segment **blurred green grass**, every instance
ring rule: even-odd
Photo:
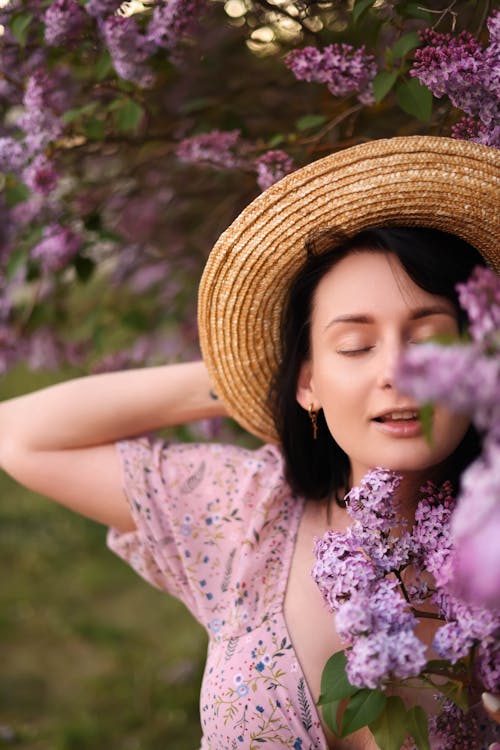
[[[33,750],[191,750],[198,747],[200,736],[198,698],[206,647],[206,636],[180,603],[149,586],[105,547],[106,529],[20,487],[0,469],[0,745]],[[0,401],[82,373],[69,371],[57,374],[33,373],[19,366],[0,381]]]

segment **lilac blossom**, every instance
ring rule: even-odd
[[[464,115],[456,124],[452,126],[451,131],[452,137],[463,140],[470,140],[477,143],[491,147],[500,148],[500,125],[496,125],[492,127],[488,128],[479,120],[468,115]]]
[[[147,63],[148,58],[154,53],[155,49],[154,45],[141,31],[135,20],[131,17],[110,16],[102,24],[103,34],[116,71],[122,78],[133,82],[142,88],[148,88],[152,86],[154,81],[154,76],[150,67]]]
[[[438,585],[447,583],[447,574],[449,561],[452,553],[453,545],[450,530],[451,517],[456,504],[452,492],[452,485],[447,481],[439,490],[430,482],[421,489],[423,496],[416,507],[413,537],[416,547],[416,557],[421,568],[433,574]]]
[[[400,507],[395,498],[395,494],[401,482],[401,476],[382,468],[378,467],[364,476],[359,485],[352,488],[346,497],[348,514],[362,525],[374,530],[389,531],[395,524],[398,518],[398,511]]]
[[[224,131],[214,130],[208,133],[204,133],[182,140],[177,147],[176,154],[180,161],[187,163],[197,163],[204,162],[220,168],[237,168],[243,166],[246,162],[244,156],[248,146],[241,136],[240,130]]]
[[[44,272],[47,273],[59,271],[67,265],[77,253],[81,247],[82,243],[82,239],[71,229],[54,223],[45,228],[40,242],[36,244],[32,251],[32,258],[39,261]]]
[[[75,89],[75,84],[69,71],[63,69],[49,74],[43,68],[34,72],[28,79],[23,97],[24,113],[19,119],[18,126],[26,133],[25,142],[32,153],[40,152],[51,142],[58,138],[63,131],[64,127],[61,117],[62,113],[70,107]]]
[[[413,347],[405,352],[397,368],[396,377],[399,389],[422,403],[437,401],[443,403],[452,411],[470,415],[479,429],[486,430],[497,424],[500,418],[500,358],[484,356],[480,347],[476,345],[452,345],[444,347],[431,343],[427,343]]]
[[[464,713],[452,700],[446,699],[439,715],[429,716],[429,733],[432,739],[432,750],[471,750],[478,747],[477,743],[480,730],[478,718],[470,712]]]
[[[377,70],[373,55],[366,53],[364,45],[357,49],[348,44],[332,44],[320,50],[312,46],[294,50],[285,57],[285,64],[294,74],[298,80],[322,83],[326,84],[332,95],[340,97],[357,93],[359,101],[366,105],[373,104],[372,81],[376,74]]]
[[[65,363],[75,366],[81,365],[85,351],[85,346],[79,343],[69,342],[65,342],[55,335],[53,331],[46,327],[42,327],[33,333],[26,341],[26,351],[24,357],[27,363],[32,370],[55,370],[61,367]]]
[[[208,5],[207,0],[169,0],[156,6],[149,24],[147,33],[148,39],[158,47],[171,51],[175,49],[184,38],[197,32],[200,27],[199,18]]]
[[[489,33],[490,39],[491,44],[500,44],[500,10],[496,9],[498,10],[493,10],[490,16],[487,21],[487,25]]]
[[[347,654],[347,661],[346,672],[350,683],[358,687],[379,688],[385,679],[391,676],[402,679],[418,675],[426,663],[425,646],[414,634],[411,630],[405,630],[392,634],[388,634],[383,631],[377,631],[366,637],[357,638],[352,648]]]
[[[86,15],[80,4],[74,0],[55,0],[47,9],[44,15],[43,19],[45,26],[45,40],[49,46],[61,46],[69,44],[79,39],[85,26]]]
[[[293,160],[287,153],[282,150],[270,150],[263,154],[255,160],[254,165],[257,172],[257,182],[261,190],[265,190],[287,174],[293,171],[294,167]]]
[[[477,670],[480,678],[486,690],[495,694],[500,693],[500,628],[499,631],[486,638],[479,644],[478,651]]]
[[[103,18],[115,14],[121,4],[121,0],[88,0],[84,7],[85,11],[90,15],[96,18]]]
[[[34,192],[44,195],[48,195],[56,186],[58,182],[58,176],[53,162],[48,159],[44,154],[38,154],[24,170],[22,174],[23,180],[28,187]]]
[[[477,342],[489,343],[490,339],[500,336],[500,277],[489,269],[482,267],[476,267],[467,283],[457,285],[457,290],[461,307],[466,311],[469,321],[469,330],[473,338]]]
[[[25,146],[22,142],[11,137],[0,137],[0,171],[5,172],[19,172],[25,165],[29,156]]]
[[[323,537],[315,539],[314,553],[315,561],[312,571],[312,575],[318,586],[330,610],[335,611],[343,601],[348,599],[357,591],[365,590],[370,583],[377,579],[378,575],[374,565],[358,547],[351,531],[350,529],[344,534],[334,531],[327,531]]]
[[[464,31],[457,35],[439,33],[430,28],[420,33],[423,46],[415,51],[413,67],[410,71],[410,75],[417,77],[422,84],[429,88],[436,97],[448,96],[452,104],[469,115],[478,117],[483,124],[489,128],[498,125],[500,117],[500,85],[498,69],[500,49],[496,43],[484,50],[479,42],[469,32]]]

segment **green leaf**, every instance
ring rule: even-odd
[[[374,5],[375,0],[356,0],[352,12],[353,22],[355,26],[362,16],[370,7]]]
[[[269,139],[268,143],[268,147],[270,148],[274,148],[279,145],[285,141],[285,136],[282,134],[275,134]]]
[[[351,696],[359,690],[348,681],[346,670],[346,664],[347,662],[344,650],[334,653],[328,660],[322,672],[320,698],[319,696],[318,705],[322,705]]]
[[[411,1],[398,7],[398,12],[403,16],[411,18],[416,18],[425,20],[431,23],[433,16],[423,6],[422,2],[415,2]]]
[[[400,58],[405,57],[406,54],[420,45],[421,41],[418,32],[411,32],[403,35],[398,39],[392,48],[392,52],[395,58]]]
[[[407,727],[417,746],[418,750],[431,750],[429,738],[427,715],[422,707],[418,705],[411,708],[407,713]]]
[[[30,13],[19,13],[13,17],[10,23],[10,29],[13,35],[21,46],[24,47],[26,43],[29,32],[29,27],[34,16]]]
[[[98,105],[98,102],[90,102],[82,106],[74,108],[68,110],[62,115],[62,119],[64,123],[69,124],[82,117],[95,111]]]
[[[199,97],[190,100],[181,106],[180,110],[182,114],[189,114],[202,111],[210,107],[213,107],[215,103],[214,98],[204,97]]]
[[[342,717],[340,737],[344,737],[361,728],[372,723],[379,717],[385,706],[387,698],[383,692],[377,690],[363,689],[357,692],[351,697]]]
[[[74,260],[74,266],[76,271],[77,277],[80,281],[84,283],[88,281],[93,274],[95,267],[95,263],[92,259],[85,256],[77,255]]]
[[[5,189],[5,196],[7,205],[9,208],[27,200],[29,198],[30,194],[29,188],[23,183],[16,180],[8,180]]]
[[[328,118],[324,115],[320,115],[310,114],[311,115],[306,115],[298,119],[295,124],[296,128],[300,131],[304,131],[310,129],[321,126],[326,122]]]
[[[105,49],[97,60],[93,67],[93,72],[95,77],[97,81],[101,81],[105,79],[113,69],[112,60],[109,52]]]
[[[7,263],[6,271],[6,275],[7,279],[11,279],[19,268],[26,262],[26,252],[20,248],[16,248],[11,254]]]
[[[444,695],[455,702],[456,705],[464,711],[468,711],[469,705],[466,689],[461,681],[450,680],[447,683],[435,685],[436,689]]]
[[[115,121],[119,130],[124,133],[130,133],[136,131],[145,113],[145,109],[131,98],[121,99],[121,105],[116,109],[115,116]]]
[[[379,748],[383,748],[383,750],[400,750],[401,746],[408,735],[407,726],[407,713],[405,705],[402,699],[398,696],[391,696],[387,698],[385,707],[377,719],[368,725]]]
[[[400,107],[407,113],[426,123],[430,121],[432,113],[432,102],[433,98],[430,90],[420,84],[416,78],[412,78],[397,85],[396,92],[397,100]]]
[[[434,411],[434,407],[432,403],[427,403],[420,407],[419,412],[419,419],[422,426],[424,437],[428,444],[432,445],[433,442],[432,427]]]
[[[387,71],[382,71],[377,74],[373,80],[373,88],[375,99],[377,103],[381,101],[393,87],[397,79],[399,72],[397,71],[385,72]]]
[[[105,136],[105,125],[103,121],[98,119],[94,117],[91,117],[84,123],[83,128],[84,134],[91,140],[103,140]]]
[[[327,725],[334,734],[338,736],[339,734],[338,720],[337,716],[339,707],[342,701],[342,699],[336,701],[332,701],[323,705],[321,709],[324,720]]]
[[[125,326],[134,330],[141,331],[145,331],[149,330],[150,326],[150,322],[147,316],[137,309],[135,310],[132,309],[125,312],[122,316],[122,322]]]

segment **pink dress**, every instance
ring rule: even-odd
[[[289,636],[283,612],[285,591],[303,500],[293,496],[283,477],[283,462],[279,449],[269,445],[253,451],[227,445],[166,444],[161,439],[145,438],[117,443],[123,463],[124,486],[138,530],[123,534],[111,528],[107,545],[150,583],[180,599],[209,633],[209,647],[200,700],[203,750],[256,750],[266,743],[269,747],[299,750],[327,750],[327,744],[314,703]]]
[[[107,545],[149,582],[181,600],[208,632],[209,647],[200,700],[202,736],[201,750],[259,750],[265,743],[269,748],[301,750],[328,750],[318,713],[288,633],[283,611],[285,592],[296,536],[304,501],[292,495],[283,475],[283,459],[278,448],[267,445],[255,451],[225,445],[167,444],[160,439],[147,437],[117,443],[123,466],[123,483],[138,530],[124,534],[110,528]],[[500,734],[497,726],[485,719],[482,711],[481,727],[490,737],[473,748],[466,744],[453,745],[453,750],[483,750]],[[431,741],[432,749],[441,747],[440,741]],[[415,749],[411,740],[403,747]]]

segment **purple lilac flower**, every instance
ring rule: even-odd
[[[500,693],[500,632],[496,632],[489,637],[485,639],[479,644],[477,666],[479,676],[486,690],[495,694]]]
[[[10,137],[0,137],[0,171],[5,172],[19,172],[25,165],[28,158],[28,154],[26,148],[22,142]]]
[[[131,17],[110,16],[103,22],[102,27],[105,40],[113,62],[114,67],[119,76],[135,83],[140,87],[145,88],[152,87],[154,80],[154,75],[147,62],[148,58],[155,52],[155,46],[144,36],[135,20]]]
[[[487,25],[489,33],[490,39],[491,44],[496,44],[500,43],[500,10],[493,10],[493,11],[487,21]]]
[[[314,47],[307,47],[291,51],[285,58],[285,64],[294,74],[298,80],[302,80],[327,84],[329,91],[335,96],[346,96],[352,94],[358,94],[358,98],[365,104],[373,104],[372,81],[376,74],[377,70],[373,55],[366,53],[364,45],[357,49],[348,44],[332,44],[321,50]]]
[[[439,715],[429,716],[429,733],[432,740],[432,748],[436,750],[471,750],[478,747],[477,741],[480,730],[479,722],[476,716],[470,712],[464,713],[452,700],[446,699]]]
[[[488,128],[498,124],[500,117],[500,102],[499,98],[498,73],[492,70],[498,63],[498,51],[495,45],[484,51],[478,41],[469,32],[464,31],[457,35],[439,33],[430,28],[420,33],[423,46],[415,51],[413,67],[410,71],[410,75],[417,77],[421,83],[429,88],[436,97],[448,96],[453,105],[470,115],[477,116]]]
[[[478,345],[455,345],[443,347],[431,342],[407,349],[398,365],[396,376],[398,387],[402,392],[412,396],[421,403],[432,401],[441,402],[453,411],[470,415],[478,428],[485,431],[491,428],[500,420],[500,357],[486,357]]]
[[[312,575],[331,611],[335,611],[343,601],[348,599],[357,591],[364,591],[369,584],[377,578],[377,573],[373,564],[363,552],[358,550],[350,529],[344,534],[329,530],[320,538],[316,538],[314,547],[315,561],[312,571]]]
[[[103,18],[115,13],[121,4],[121,0],[88,0],[84,7],[86,12],[90,15],[96,18]]]
[[[466,284],[457,284],[457,290],[461,307],[466,310],[469,320],[469,329],[474,341],[488,343],[489,338],[500,335],[500,276],[490,269],[482,267],[476,267]]]
[[[59,271],[67,265],[78,252],[82,244],[81,238],[73,231],[58,224],[51,224],[44,229],[42,240],[32,249],[32,258],[39,261],[44,272],[49,273]]]
[[[48,195],[56,186],[58,182],[58,176],[53,163],[43,153],[34,158],[32,162],[25,169],[22,174],[23,180],[25,183],[33,192]]]
[[[226,131],[214,130],[208,133],[204,133],[182,140],[177,147],[176,154],[180,161],[187,163],[194,163],[205,162],[219,168],[237,168],[245,165],[244,155],[249,145],[240,138],[240,130]]]
[[[47,9],[43,18],[45,26],[45,40],[49,46],[61,46],[69,44],[79,39],[84,28],[86,16],[84,11],[79,3],[74,0],[56,0]]]
[[[466,469],[462,476],[459,503],[451,521],[456,547],[452,560],[453,582],[453,590],[470,602],[500,609],[500,554],[498,542],[500,531],[500,442],[496,439],[491,439],[486,442],[482,455]]]
[[[30,369],[35,370],[55,370],[59,368],[64,364],[69,364],[77,366],[82,364],[84,348],[81,344],[64,342],[54,334],[52,330],[46,327],[42,327],[33,333],[26,341],[26,352],[24,357]]]
[[[492,636],[498,629],[500,624],[499,613],[490,611],[485,608],[471,605],[458,598],[449,590],[441,589],[433,598],[447,622],[437,630],[433,642],[433,647],[440,656],[454,663],[460,658],[466,655],[474,644]]]
[[[464,115],[456,124],[452,126],[451,131],[452,137],[463,140],[470,140],[477,143],[491,147],[500,148],[500,125],[496,125],[488,128],[479,120],[468,115]]]
[[[148,39],[158,47],[171,51],[175,49],[184,38],[197,32],[200,27],[199,18],[208,5],[207,0],[169,0],[156,6],[149,24],[147,33]]]
[[[29,78],[24,93],[23,103],[25,111],[18,121],[19,127],[26,132],[25,142],[32,153],[40,152],[52,141],[60,136],[64,127],[60,115],[69,108],[74,88],[68,84],[68,71],[60,71],[49,74],[43,69],[34,72]]]
[[[257,181],[259,186],[263,191],[279,180],[287,174],[293,171],[294,167],[292,158],[285,152],[281,150],[270,150],[256,159],[254,163],[257,173]]]
[[[359,485],[352,488],[346,497],[348,514],[362,525],[372,530],[389,531],[397,522],[400,505],[394,497],[401,482],[401,476],[393,472],[377,467],[365,475]]]
[[[351,650],[347,652],[347,662],[346,671],[349,681],[357,687],[365,687],[373,689],[380,687],[383,680],[391,676],[402,679],[419,674],[426,662],[425,645],[409,630],[404,630],[395,634],[389,635],[383,631],[376,632],[366,637],[361,637],[356,640]]]
[[[447,482],[439,489],[429,481],[421,490],[423,496],[417,506],[413,531],[413,538],[418,550],[418,556],[421,568],[433,574],[437,584],[441,585],[447,582],[447,573],[449,560],[452,552],[453,546],[450,529],[451,517],[456,504],[451,484]]]

